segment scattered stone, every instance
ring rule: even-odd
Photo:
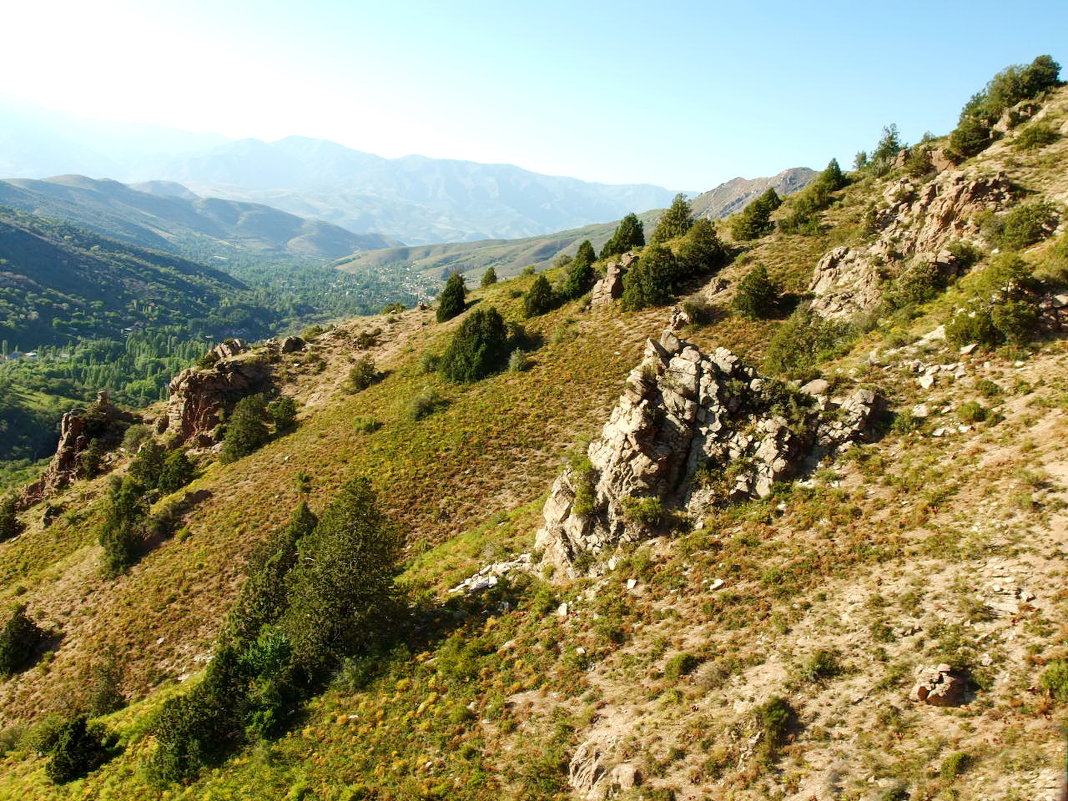
[[[917,381],[918,385],[923,389],[927,390],[932,388],[936,382],[936,376],[931,372],[920,377]]]
[[[499,582],[500,578],[513,571],[529,571],[533,563],[532,554],[524,553],[512,560],[494,563],[484,567],[475,574],[449,590],[451,594],[462,593],[467,596],[479,593],[496,586]]]
[[[626,585],[626,589],[630,590],[634,589],[637,585],[637,579],[632,578],[627,580]]]
[[[970,355],[977,349],[978,345],[975,343],[971,343],[964,346],[959,349],[959,353],[962,355]]]
[[[724,586],[725,582],[722,578],[717,578],[710,583],[709,588],[710,591],[714,591]]]
[[[557,611],[557,615],[561,617],[566,617],[569,612],[569,608],[567,603],[563,602],[558,606]]]
[[[813,396],[823,396],[827,395],[830,389],[830,383],[824,379],[814,379],[800,387],[800,391]]]
[[[913,418],[920,419],[927,419],[930,415],[929,407],[924,402],[913,407],[910,413]]]

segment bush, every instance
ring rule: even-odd
[[[13,495],[8,495],[0,498],[0,542],[8,540],[16,536],[20,533],[20,525],[17,516],[17,498]]]
[[[410,401],[405,414],[410,420],[419,421],[424,419],[449,405],[449,401],[432,388],[426,387]]]
[[[842,668],[838,660],[837,654],[833,651],[825,649],[817,649],[805,662],[801,667],[799,673],[801,679],[806,682],[815,683],[839,676],[842,672]]]
[[[790,728],[796,719],[796,714],[789,702],[780,697],[774,696],[755,710],[755,719],[757,727],[762,736],[758,749],[758,757],[763,764],[770,764],[777,760],[779,750],[787,741]]]
[[[725,264],[729,255],[727,249],[718,236],[715,225],[709,219],[701,218],[694,223],[683,241],[679,245],[676,255],[680,274],[691,276],[706,274],[717,270]]]
[[[87,775],[104,764],[111,758],[116,739],[100,724],[89,725],[86,716],[80,716],[60,726],[56,740],[51,750],[51,756],[45,768],[46,774],[50,780],[58,784],[64,784]]]
[[[241,398],[237,403],[227,421],[222,449],[220,453],[220,460],[224,463],[230,463],[250,454],[265,443],[270,436],[265,421],[267,417],[266,399],[261,393]]]
[[[1055,699],[1062,702],[1068,702],[1068,660],[1058,659],[1050,662],[1040,677],[1040,686],[1044,689]]]
[[[397,314],[405,311],[406,309],[405,304],[398,302],[387,303],[380,311],[381,315]]]
[[[684,236],[694,224],[691,207],[684,193],[679,193],[674,198],[670,207],[662,213],[652,234],[651,239],[652,244],[659,244]]]
[[[124,433],[122,443],[122,447],[126,452],[131,453],[136,452],[141,444],[152,436],[152,430],[149,426],[142,424],[135,424],[128,427]]]
[[[533,365],[533,362],[524,351],[517,348],[510,353],[508,363],[508,370],[511,372],[523,372],[530,369]]]
[[[562,291],[563,296],[569,299],[574,299],[582,296],[591,288],[596,278],[596,273],[593,267],[593,263],[596,258],[592,245],[588,240],[584,240],[580,245],[575,257],[568,264],[568,268],[563,282]]]
[[[931,262],[923,262],[911,266],[895,279],[885,293],[885,302],[892,308],[904,308],[934,299],[946,288],[947,283],[945,275],[940,271],[937,265]]]
[[[23,671],[32,665],[39,649],[47,634],[31,620],[26,613],[26,605],[21,605],[14,608],[0,631],[0,678]]]
[[[758,265],[749,272],[739,281],[737,290],[732,301],[732,308],[744,317],[751,320],[771,318],[777,311],[780,297],[777,285],[770,279],[766,268],[762,265]]]
[[[1060,136],[1059,132],[1046,122],[1036,122],[1027,126],[1018,136],[1013,146],[1020,150],[1032,150],[1047,146],[1059,140]]]
[[[103,549],[102,569],[106,577],[114,577],[124,572],[137,560],[145,540],[145,531],[149,508],[144,489],[132,476],[126,476],[121,479],[113,478],[104,504],[104,521],[98,534],[99,542]]]
[[[731,218],[730,223],[731,233],[734,238],[741,241],[757,239],[769,233],[774,229],[774,225],[770,220],[771,215],[783,202],[773,187],[769,188],[766,192],[752,202],[742,211]]]
[[[478,308],[463,321],[442,356],[440,366],[442,375],[449,380],[457,382],[472,382],[480,380],[505,367],[509,352],[509,338],[507,328],[500,314],[493,306],[487,309]],[[544,281],[544,275],[537,280]]]
[[[675,515],[664,507],[662,500],[658,497],[647,497],[641,498],[626,497],[619,499],[624,519],[628,521],[649,529],[655,530],[667,527],[675,522]]]
[[[371,434],[378,430],[382,427],[382,423],[374,418],[365,416],[357,416],[353,422],[353,427],[356,432],[364,434]]]
[[[163,471],[157,487],[165,494],[171,494],[188,485],[195,477],[195,467],[183,450],[177,449],[168,454],[165,460]]]
[[[487,268],[482,277],[480,283],[481,288],[485,288],[497,283],[498,279],[495,269],[492,267]]]
[[[165,454],[165,448],[153,439],[147,439],[141,446],[129,467],[129,475],[146,489],[156,489],[164,468]]]
[[[275,426],[275,431],[280,433],[292,430],[296,425],[296,418],[298,409],[296,400],[290,396],[283,395],[267,404],[266,411]]]
[[[572,506],[572,513],[579,516],[588,515],[596,509],[596,482],[598,478],[598,474],[592,463],[584,453],[573,457],[570,464],[570,480],[575,492],[575,496]]]
[[[679,277],[678,263],[669,249],[661,246],[651,246],[644,251],[635,266],[627,272],[623,279],[624,287],[621,303],[623,310],[634,311],[651,306],[665,304],[676,290]]]
[[[985,232],[999,247],[1017,250],[1025,248],[1040,241],[1050,235],[1056,229],[1057,217],[1055,208],[1049,203],[1038,201],[1018,205],[1002,218],[992,217],[985,227]]]
[[[789,233],[806,234],[814,234],[819,232],[817,214],[830,206],[834,199],[832,193],[845,186],[847,182],[836,159],[832,159],[824,171],[802,190],[792,196],[786,201],[787,211],[780,224],[782,230]]]
[[[610,256],[622,254],[645,245],[644,229],[643,224],[634,213],[630,213],[623,218],[613,234],[603,247],[599,257],[603,259]]]
[[[1007,342],[1019,345],[1032,340],[1038,333],[1037,289],[1041,286],[1032,276],[1030,266],[1019,256],[1004,253],[973,278],[968,293],[968,301],[964,307],[956,309],[945,324],[947,340],[951,345],[960,346],[972,343],[994,346]]]
[[[818,364],[842,352],[850,343],[854,334],[852,327],[847,324],[825,319],[814,313],[806,306],[801,306],[777,329],[769,342],[764,361],[765,369],[773,375],[784,377],[802,377]]]
[[[530,318],[544,314],[552,310],[557,302],[549,281],[544,275],[539,275],[524,296],[524,310],[526,317]]]
[[[345,386],[346,391],[352,393],[360,392],[369,387],[377,380],[378,374],[374,360],[368,354],[358,360],[350,370]]]
[[[444,322],[458,315],[464,311],[466,298],[466,287],[462,275],[457,272],[448,277],[444,288],[440,296],[436,316],[438,322]]]
[[[670,682],[675,683],[682,677],[690,674],[701,664],[702,660],[698,657],[688,653],[684,652],[675,655],[665,664],[664,671],[664,678]]]
[[[959,405],[957,409],[957,416],[965,423],[975,423],[983,421],[987,418],[989,411],[976,401],[968,401]]]

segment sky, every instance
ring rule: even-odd
[[[609,183],[653,183],[673,189],[703,191],[735,176],[754,177],[801,165],[820,169],[834,156],[847,167],[858,150],[873,148],[884,125],[895,122],[906,142],[951,130],[962,104],[1001,68],[1048,52],[1068,69],[1068,3],[1063,0],[844,2],[621,2],[544,0],[523,4],[499,0],[303,0],[299,3],[274,0],[33,0],[5,8],[0,93],[62,111],[98,119],[147,123],[272,141],[292,134],[322,138],[390,158],[410,154],[517,165],[534,171]]]

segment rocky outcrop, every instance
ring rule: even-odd
[[[632,253],[626,253],[621,256],[619,262],[610,262],[606,268],[606,275],[594,284],[591,294],[591,307],[601,307],[609,305],[622,296],[623,292],[623,279],[626,273],[637,260],[637,256]]]
[[[884,194],[885,207],[877,214],[875,223],[880,235],[872,244],[861,247],[843,246],[829,252],[817,263],[809,288],[814,298],[811,308],[823,317],[834,319],[849,319],[875,310],[882,300],[885,281],[903,272],[907,265],[923,262],[934,263],[942,272],[951,273],[960,267],[945,248],[952,242],[978,236],[979,228],[974,218],[982,211],[1001,209],[1011,198],[1011,184],[1003,173],[988,177],[972,179],[957,171],[946,171],[923,185],[910,177],[893,182]]]
[[[943,664],[933,667],[924,667],[917,670],[918,682],[911,693],[915,700],[934,706],[947,707],[959,706],[965,702],[968,685],[967,675],[962,672],[954,671],[950,665]]]
[[[567,569],[582,553],[597,553],[616,544],[645,538],[675,515],[700,516],[709,506],[746,498],[767,497],[776,482],[791,476],[802,463],[848,441],[872,437],[874,425],[884,402],[870,390],[858,390],[841,403],[800,393],[777,381],[763,378],[723,347],[706,355],[666,330],[659,341],[648,340],[643,362],[630,373],[624,392],[599,438],[588,447],[587,461],[574,465],[558,478],[544,507],[544,524],[535,541],[547,560]]]
[[[247,348],[237,339],[216,347],[206,361],[214,363],[209,367],[190,368],[178,374],[169,384],[169,397],[166,413],[160,420],[157,429],[158,433],[172,433],[179,443],[191,442],[200,447],[207,447],[217,441],[216,430],[224,413],[243,397],[268,390],[272,384],[270,370],[266,361],[246,354]]]
[[[44,473],[35,481],[23,489],[19,498],[18,506],[24,509],[57,494],[71,483],[79,472],[79,458],[89,447],[92,440],[100,440],[106,451],[118,446],[126,427],[138,420],[135,416],[115,406],[110,402],[107,393],[100,393],[96,401],[85,409],[76,409],[64,414],[61,421],[59,442],[56,451]]]

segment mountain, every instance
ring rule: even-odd
[[[270,143],[249,138],[159,164],[155,176],[179,182],[199,192],[259,201],[305,216],[318,217],[357,232],[386,231],[407,242],[424,243],[524,237],[621,217],[630,210],[665,206],[674,193],[652,185],[607,185],[536,174],[511,165],[496,165],[412,156],[389,160],[326,141],[294,136]]]
[[[377,234],[357,235],[345,229],[317,220],[309,220],[259,204],[197,196],[179,184],[157,181],[134,187],[110,180],[96,180],[76,175],[64,175],[43,180],[15,179],[0,181],[0,204],[35,214],[55,218],[143,247],[156,249],[204,261],[228,262],[236,259],[303,260],[332,260],[355,251],[396,245],[395,241]]]
[[[811,182],[817,173],[809,168],[791,168],[769,178],[746,179],[739,177],[735,178],[699,195],[690,202],[695,217],[704,217],[712,219],[726,217],[739,211],[768,189],[773,187],[781,197],[801,190]]]
[[[436,278],[446,273],[462,272],[475,281],[491,265],[501,277],[515,276],[529,265],[539,269],[547,268],[558,254],[574,255],[579,243],[588,238],[598,252],[615,230],[617,222],[609,222],[546,235],[509,240],[486,240],[473,242],[407,246],[359,252],[334,263],[339,269],[356,273],[370,272],[385,267],[402,265]],[[772,177],[751,179],[736,178],[694,198],[691,202],[694,217],[725,217],[742,209],[769,187],[775,187],[782,197],[801,190],[818,174],[808,168],[791,168]],[[650,235],[662,209],[656,209],[637,215]]]
[[[270,318],[260,307],[242,311],[239,301],[249,288],[225,273],[179,257],[122,243],[85,230],[0,206],[0,339],[27,350],[44,345],[63,344],[74,338],[123,337],[124,328],[175,325],[220,335],[260,335]]]
[[[542,278],[529,274],[471,291],[466,309],[442,323],[431,309],[396,310],[254,347],[228,342],[175,378],[169,398],[141,412],[140,425],[104,402],[69,416],[49,471],[0,511],[0,671],[0,798],[131,801],[172,799],[557,800],[1057,799],[1062,789],[1068,696],[1068,596],[1064,579],[1068,522],[1068,296],[1068,235],[1063,225],[1068,184],[1068,86],[1044,85],[1021,99],[1029,73],[1012,72],[1014,94],[989,92],[983,120],[966,122],[970,156],[953,149],[959,133],[907,149],[888,145],[860,170],[822,180],[772,213],[767,226],[722,226],[730,253],[694,262],[695,234],[664,243],[685,257],[686,274],[648,269],[641,282],[667,294],[621,301],[601,290],[528,317],[524,298]],[[84,469],[88,430],[97,434],[98,475]],[[453,382],[443,368],[457,363],[489,373]],[[280,399],[266,413],[260,391]]]

